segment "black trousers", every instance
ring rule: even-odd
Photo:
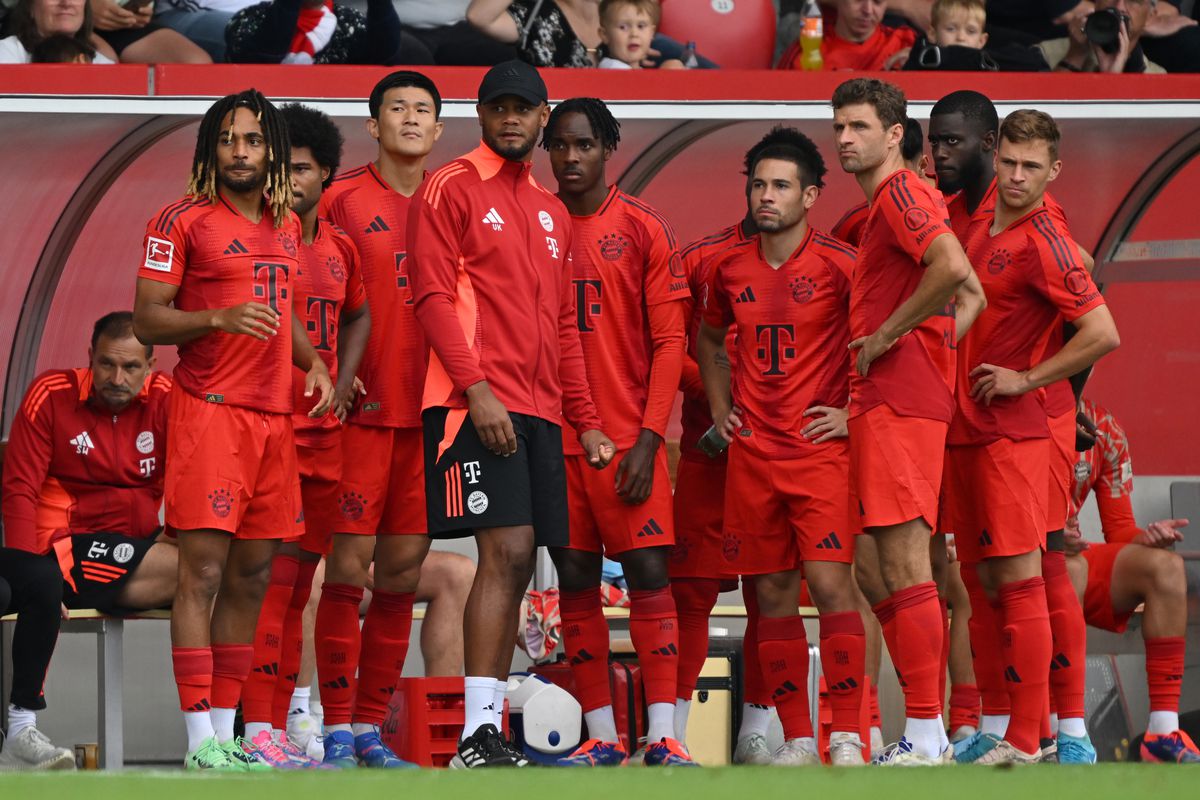
[[[43,689],[46,675],[58,638],[64,587],[63,577],[53,554],[39,555],[12,548],[0,548],[0,583],[8,585],[0,588],[0,600],[4,600],[4,588],[12,594],[3,605],[18,615],[12,642],[13,682],[10,703],[26,709],[39,710],[46,707]]]

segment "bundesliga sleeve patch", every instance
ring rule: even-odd
[[[165,272],[170,272],[172,267],[174,246],[173,242],[153,237],[148,237],[144,268]]]

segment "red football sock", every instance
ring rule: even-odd
[[[813,737],[808,695],[809,654],[803,619],[797,615],[781,618],[760,617],[758,631],[760,660],[765,670],[763,677],[770,689],[783,727],[785,739]]]
[[[935,582],[930,581],[895,592],[890,598],[895,611],[893,639],[896,645],[893,657],[905,693],[906,717],[914,719],[934,719],[940,716],[942,699],[937,696],[939,682],[938,671],[942,646],[942,622]]]
[[[942,647],[940,657],[939,682],[939,701],[945,704],[948,679],[948,666],[951,640],[950,635],[950,620],[947,600],[943,597],[939,599],[943,629]]]
[[[213,707],[230,709],[236,708],[241,698],[242,689],[250,670],[254,651],[253,644],[233,644],[213,643],[211,647],[213,662],[213,675],[210,701]]]
[[[1146,668],[1150,711],[1163,711],[1178,712],[1181,686],[1184,669],[1186,642],[1184,637],[1145,638]]]
[[[1048,667],[1052,650],[1044,580],[1039,577],[1004,584],[999,590],[1004,622],[1003,636],[1004,672],[1009,689],[1011,710],[1009,724],[1004,738],[1016,748],[1026,753],[1036,753],[1039,748],[1039,736],[1043,713],[1048,713]]]
[[[954,684],[950,690],[949,727],[952,732],[964,726],[978,729],[980,721],[981,694],[976,684]]]
[[[676,697],[676,679],[679,667],[678,625],[675,601],[668,587],[655,590],[630,592],[630,635],[641,669],[647,704],[662,703],[674,704]]]
[[[414,592],[394,593],[375,589],[363,624],[359,664],[359,678],[351,722],[382,725],[387,709],[402,671],[408,650],[412,625]]]
[[[579,592],[560,592],[560,610],[564,648],[571,667],[577,697],[585,713],[612,704],[608,667],[609,629],[603,615],[599,586]]]
[[[200,648],[172,647],[173,670],[180,700],[180,709],[185,712],[200,712],[209,710],[211,706],[210,699],[213,675],[213,652],[210,647]]]
[[[747,615],[743,643],[743,701],[749,704],[768,707],[774,704],[766,684],[759,655],[759,641],[758,628],[761,617],[758,606],[756,589],[752,578],[743,578],[742,593]]]
[[[980,691],[983,716],[1007,716],[1010,711],[1009,691],[1004,678],[1004,659],[1002,649],[1002,617],[998,600],[988,599],[974,565],[964,565],[961,575],[971,601],[971,616],[968,623],[976,685]]]
[[[1064,552],[1048,551],[1042,555],[1042,569],[1053,642],[1053,651],[1049,681],[1058,715],[1062,718],[1083,718],[1086,675],[1086,624],[1083,611],[1068,574]]]
[[[242,690],[243,719],[247,722],[262,723],[271,722],[271,704],[280,671],[279,666],[284,619],[293,589],[298,568],[298,558],[293,555],[276,554],[272,562],[270,579],[262,604],[254,636],[251,669]]]
[[[832,715],[832,731],[862,734],[860,722],[865,671],[865,631],[859,611],[820,614],[820,656],[827,687]]]
[[[679,626],[679,650],[676,694],[679,699],[691,700],[700,671],[707,656],[708,644],[709,617],[718,596],[720,583],[715,579],[691,578],[678,578],[671,581],[671,591],[676,603]]]
[[[351,704],[355,691],[361,641],[359,622],[359,608],[363,595],[363,588],[325,582],[323,586],[316,617],[314,638],[317,670],[325,724],[351,724]]]
[[[897,678],[903,689],[904,681],[896,666],[899,646],[896,639],[895,610],[891,596],[871,607],[879,623],[884,643],[897,674]]]
[[[871,727],[882,727],[882,723],[878,697],[878,687],[872,682],[869,684],[870,722]]]
[[[273,728],[285,729],[291,700],[297,681],[303,649],[303,615],[311,593],[312,580],[319,562],[301,560],[298,565],[297,573],[290,601],[285,615],[280,648],[279,677],[276,682],[272,701],[271,720]]]

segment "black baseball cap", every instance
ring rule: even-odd
[[[525,62],[518,60],[510,60],[493,66],[484,77],[479,87],[478,100],[480,104],[488,103],[506,95],[513,95],[534,104],[546,103],[548,99],[547,88],[536,68]]]

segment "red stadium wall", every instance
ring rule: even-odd
[[[0,343],[0,368],[5,376],[4,431],[31,371],[83,362],[91,321],[105,311],[130,306],[142,231],[152,211],[182,194],[194,142],[195,122],[210,97],[252,84],[270,96],[318,99],[336,118],[347,138],[346,168],[372,158],[374,149],[364,130],[365,96],[384,70],[367,68],[155,67],[78,68],[54,67],[0,67],[0,173],[6,178],[0,206],[7,231],[0,261]],[[1199,80],[1182,77],[1142,78],[969,76],[969,83],[1007,108],[1032,104],[1054,113],[1062,122],[1064,171],[1052,190],[1067,209],[1075,237],[1097,254],[1100,278],[1123,335],[1123,347],[1101,364],[1088,393],[1117,413],[1131,436],[1138,472],[1145,475],[1200,474],[1200,439],[1188,410],[1200,394],[1200,344],[1194,310],[1200,306],[1200,270],[1190,247],[1200,241],[1200,223],[1192,207],[1200,165],[1190,162],[1148,203],[1145,177],[1200,130]],[[743,215],[741,163],[743,151],[777,120],[795,124],[821,144],[832,169],[813,221],[826,228],[862,196],[833,160],[827,99],[842,76],[741,72],[620,74],[585,71],[546,71],[552,98],[589,94],[610,100],[623,124],[621,145],[608,174],[667,214],[684,241],[729,224]],[[481,70],[429,69],[448,101],[446,132],[431,158],[430,169],[474,146],[478,135],[470,104]],[[947,76],[900,75],[915,117],[926,118],[930,102],[960,85]],[[1167,256],[1131,261],[1116,257],[1118,242],[1156,242],[1149,250],[1171,250]],[[544,183],[554,184],[543,155],[538,153],[537,172]],[[175,355],[163,347],[159,363],[169,369]]]

